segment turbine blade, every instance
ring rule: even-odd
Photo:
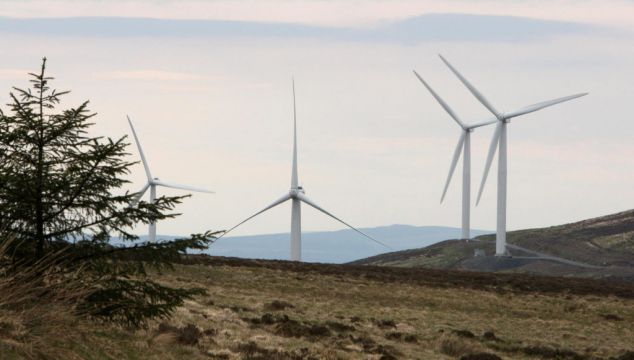
[[[496,127],[496,128],[491,141],[488,154],[484,171],[477,198],[476,205],[479,204],[480,199],[485,185],[492,162],[496,152],[499,139],[501,131],[501,127],[505,125],[500,121]]]
[[[292,171],[291,188],[296,189],[298,186],[298,180],[297,157],[297,132],[296,115],[296,111],[295,92],[294,77],[292,82],[293,96],[293,118],[294,122],[293,143],[293,150]]]
[[[247,218],[223,233],[223,234],[216,239],[217,240],[223,237],[230,232],[251,219],[260,214],[278,205],[283,203],[291,198],[290,194],[286,194],[268,206]]]
[[[135,207],[139,202],[142,197],[150,186],[150,183],[146,183],[144,186],[137,194],[130,203],[129,206],[131,207]]]
[[[442,203],[444,199],[449,185],[453,174],[455,170],[457,163],[461,155],[462,150],[464,145],[465,135],[465,131],[462,131],[458,142],[455,149],[452,161],[450,167],[447,179],[445,184],[440,202]]]
[[[132,123],[129,116],[127,116],[127,119],[131,128],[133,135],[134,138],[139,151],[140,156],[145,170],[148,181],[152,182],[152,176],[150,170],[140,143]]]
[[[414,73],[416,76],[427,89],[436,100],[451,117],[457,122],[460,127],[464,129],[465,125],[453,110],[427,83],[414,69]]]
[[[515,111],[505,114],[504,117],[508,119],[537,111],[547,107],[555,105],[564,102],[587,95],[589,93],[581,93],[572,95],[551,100],[545,101],[530,105]]]
[[[474,87],[460,72],[458,72],[442,55],[438,55],[441,59],[459,79],[469,90],[485,107],[497,117],[499,118],[500,114],[493,106],[484,96],[481,92]]]
[[[477,122],[471,125],[467,125],[467,128],[470,129],[474,129],[479,127],[486,126],[492,124],[493,124],[499,121],[496,117],[483,121]]]
[[[201,188],[178,184],[176,183],[166,182],[159,180],[152,180],[153,184],[170,188],[185,190],[198,192],[209,193],[213,193],[215,192],[211,191]]]
[[[374,242],[379,244],[389,249],[393,249],[391,247],[373,238],[352,226],[340,219],[324,209],[320,207],[305,196],[304,194],[298,193],[296,197],[303,202],[320,211],[338,221],[358,233]]]

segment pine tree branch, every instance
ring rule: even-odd
[[[75,200],[82,192],[89,179],[93,176],[95,170],[103,160],[107,158],[113,151],[104,152],[100,158],[96,161],[86,175],[81,181],[75,192],[72,195],[67,204],[60,209],[54,213],[45,218],[44,221],[48,221],[62,213],[68,209],[72,205]],[[114,150],[115,148],[111,146],[110,150]]]

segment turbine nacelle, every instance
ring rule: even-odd
[[[298,188],[293,188],[289,190],[289,194],[291,198],[296,199],[297,199],[300,197],[300,193],[301,195],[305,194],[305,190],[300,186],[296,187]]]

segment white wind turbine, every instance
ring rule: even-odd
[[[225,232],[219,237],[222,237],[239,226],[258,215],[268,210],[289,200],[292,200],[291,225],[291,230],[290,259],[293,261],[301,261],[301,204],[302,202],[320,211],[350,228],[365,237],[389,249],[390,247],[364,233],[345,222],[319,206],[310,199],[306,197],[304,189],[299,184],[298,178],[297,155],[297,137],[296,114],[294,80],[293,83],[293,110],[294,120],[292,169],[291,180],[291,187],[288,193],[284,195],[274,202],[260,211],[247,218]]]
[[[139,191],[130,206],[135,206],[140,200],[147,190],[150,189],[150,203],[154,203],[156,199],[156,187],[160,186],[177,189],[208,193],[214,193],[205,189],[172,183],[162,181],[157,178],[152,177],[149,167],[135,130],[129,116],[127,118],[132,131],[135,142],[138,148],[139,152],[145,171],[147,178],[147,182],[140,191]],[[150,223],[149,225],[148,242],[156,242],[156,223]]]
[[[462,173],[463,177],[462,186],[462,230],[461,239],[470,239],[470,204],[471,182],[471,133],[475,128],[492,124],[498,121],[495,119],[477,123],[471,125],[465,124],[449,106],[427,83],[415,70],[414,73],[436,100],[450,116],[460,127],[462,131],[455,150],[440,202],[442,203],[444,199],[453,174],[462,151],[463,153],[463,169]]]
[[[443,57],[439,55],[441,59],[478,100],[483,105],[494,115],[497,125],[492,138],[482,179],[479,190],[476,204],[479,203],[490,168],[497,149],[499,146],[498,165],[497,205],[496,248],[496,255],[506,255],[506,216],[507,194],[507,126],[512,118],[537,111],[541,109],[587,95],[587,93],[582,93],[545,101],[530,105],[514,111],[504,113],[497,111],[489,101],[463,76]]]

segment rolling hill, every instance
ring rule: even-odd
[[[384,253],[386,248],[363,237],[348,228],[340,231],[306,232],[302,233],[302,260],[308,262],[333,263],[343,263],[379,254]],[[205,253],[210,255],[246,258],[285,260],[289,258],[289,233],[246,236],[231,236],[223,237],[211,246]],[[361,231],[386,244],[394,250],[402,250],[427,246],[440,241],[457,237],[460,233],[460,229],[450,227],[428,226],[392,225],[372,228],[362,228]],[[474,234],[479,235],[491,232],[480,230],[473,230]],[[160,235],[158,239],[167,239],[176,237]]]
[[[549,275],[607,277],[619,277],[634,280],[634,209],[610,215],[552,227],[521,230],[509,232],[507,238],[510,257],[493,257],[495,234],[482,235],[469,242],[458,240],[447,240],[427,247],[387,253],[352,262],[353,264],[407,267],[425,267],[445,269],[459,269],[489,271],[526,272]],[[475,256],[476,251],[485,256]]]

